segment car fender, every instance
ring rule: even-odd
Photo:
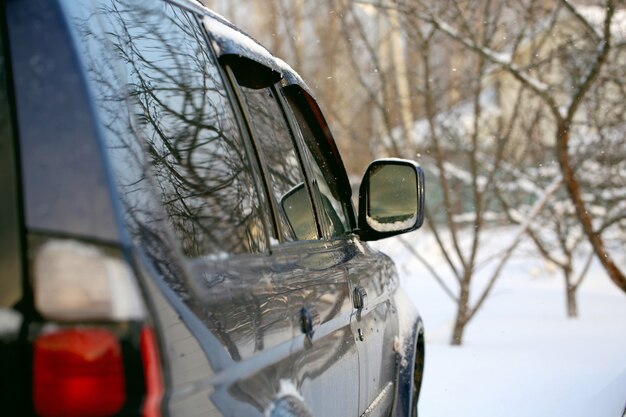
[[[396,310],[399,332],[393,342],[393,347],[397,357],[397,376],[393,410],[392,415],[398,417],[412,415],[413,397],[413,381],[417,366],[418,372],[422,372],[423,362],[423,336],[424,330],[422,320],[413,301],[408,296],[401,286],[394,295],[394,303]],[[419,396],[419,385],[415,394]],[[421,337],[421,344],[417,344]]]

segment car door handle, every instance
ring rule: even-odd
[[[306,335],[308,339],[312,339],[314,331],[314,320],[312,312],[306,307],[302,307],[300,313],[300,324],[302,333]]]
[[[367,298],[367,293],[365,289],[365,288],[358,286],[354,289],[353,298],[353,302],[354,308],[360,311],[361,310],[365,307],[366,302]]]

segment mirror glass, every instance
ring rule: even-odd
[[[380,164],[372,167],[369,173],[369,182],[367,222],[372,229],[380,232],[405,230],[414,226],[418,217],[418,188],[416,172],[414,167],[406,165],[394,164]]]
[[[303,183],[300,183],[282,197],[280,203],[286,218],[297,240],[312,240],[317,238],[317,232],[315,220],[312,212],[308,193]]]

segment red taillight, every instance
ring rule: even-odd
[[[146,393],[142,413],[142,417],[161,417],[160,404],[163,393],[163,386],[161,373],[160,360],[158,353],[156,338],[152,329],[145,326],[141,332],[140,343],[140,347],[142,355]]]
[[[35,306],[43,320],[32,328],[32,334],[44,330],[33,342],[33,406],[39,417],[110,417],[123,411],[144,417],[161,417],[160,411],[163,388],[160,357],[153,329],[145,326],[145,307],[137,278],[122,252],[79,241],[50,239],[35,247],[32,277]],[[142,370],[145,390],[140,383]],[[139,335],[139,350],[135,342]],[[139,330],[138,325],[142,326],[140,334],[135,333]],[[121,341],[125,347],[122,355]]]
[[[103,417],[110,416],[120,411],[125,401],[125,384],[124,369],[121,349],[117,336],[107,329],[70,329],[57,331],[40,336],[35,340],[33,348],[33,401],[36,412],[42,417]]]

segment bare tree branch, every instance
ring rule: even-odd
[[[589,22],[569,0],[560,0],[561,4],[563,4],[566,8],[585,28],[589,34],[593,37],[595,42],[601,42],[603,38],[602,33],[599,33],[595,27],[589,23]]]
[[[525,222],[521,224],[512,242],[508,247],[497,266],[482,293],[474,306],[469,309],[468,317],[468,321],[472,319],[475,314],[487,298],[503,268],[510,259],[513,252],[518,246],[527,230],[531,225],[533,220],[541,211],[552,196],[559,188],[562,184],[562,179],[558,178],[551,183],[546,189],[543,197],[536,202],[527,217]]]
[[[458,299],[442,278],[432,266],[411,244],[407,242],[405,238],[401,237],[400,236],[399,240],[409,251],[414,256],[423,264],[433,277],[440,286],[444,292],[454,303],[458,303]]]

